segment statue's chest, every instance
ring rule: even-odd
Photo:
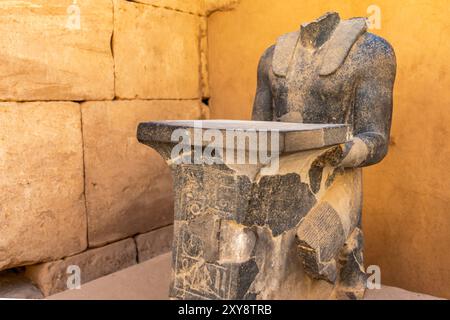
[[[350,121],[354,96],[355,79],[354,74],[345,63],[333,74],[326,76],[321,76],[319,72],[321,60],[317,56],[306,51],[301,51],[296,53],[290,66],[286,77],[272,76],[272,92],[274,99],[274,115],[277,120],[284,121],[319,123],[347,123]]]

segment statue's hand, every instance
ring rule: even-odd
[[[359,167],[364,164],[367,159],[369,155],[369,151],[366,145],[362,139],[355,137],[355,138],[345,143],[334,146],[325,151],[316,161],[315,164],[323,167],[327,166],[336,167],[341,167],[352,168]]]
[[[340,144],[329,148],[317,158],[314,162],[313,166],[324,167],[328,166],[335,167],[339,167],[345,157],[348,153],[351,146],[350,146],[346,143],[342,144]]]

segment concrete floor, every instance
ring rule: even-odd
[[[170,275],[170,254],[168,253],[142,263],[85,284],[78,290],[67,291],[48,297],[48,299],[55,300],[76,300],[80,299],[95,300],[168,300],[168,291]],[[381,290],[367,290],[365,300],[432,300],[439,299],[428,295],[410,292],[402,289],[386,286],[382,286]]]

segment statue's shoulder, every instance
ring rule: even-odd
[[[260,58],[258,66],[258,77],[268,77],[271,72],[272,68],[272,65],[273,57],[275,49],[275,45],[272,45],[264,51],[264,52]]]
[[[396,57],[393,47],[387,40],[379,36],[369,32],[366,32],[358,41],[351,53],[351,63],[356,66],[359,73],[364,77],[370,77],[374,75],[387,77],[391,79],[395,79],[397,66]]]
[[[277,40],[276,44],[274,45],[273,52],[272,66],[274,74],[278,76],[286,76],[291,60],[300,37],[300,31],[298,31],[287,33],[280,36]]]
[[[358,45],[355,51],[357,57],[368,62],[376,62],[380,59],[387,62],[391,62],[395,63],[396,59],[395,52],[391,44],[385,39],[379,36],[369,32],[366,32],[361,38],[358,42]]]
[[[320,60],[321,58],[321,66],[319,72],[320,76],[326,76],[333,73],[342,66],[353,47],[367,32],[367,24],[365,18],[355,18],[347,20],[342,20],[336,28],[331,37],[324,45],[321,49]]]
[[[345,61],[350,51],[359,38],[366,33],[367,27],[366,18],[355,18],[347,20],[342,20],[338,25],[328,41],[323,46],[320,50],[319,58],[321,66],[320,65],[319,74],[325,76],[334,73]],[[293,58],[295,50],[300,41],[300,30],[288,33],[283,35],[278,38],[274,49],[272,65],[274,74],[278,76],[285,77],[287,74]]]
[[[260,64],[271,64],[272,62],[276,46],[277,45],[272,45],[266,49],[263,53],[260,59]]]

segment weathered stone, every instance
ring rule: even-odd
[[[205,15],[205,0],[132,0],[135,2],[152,5],[158,7],[189,13],[197,15]]]
[[[156,228],[168,225],[173,222],[173,210],[172,181],[169,168],[157,153],[139,144],[136,140],[136,126],[139,122],[150,119],[199,119],[203,117],[203,105],[197,101],[136,101],[87,102],[82,104],[85,169],[85,177],[88,217],[89,247],[98,246],[141,233],[145,233]]]
[[[110,0],[91,0],[79,1],[77,5],[72,5],[72,1],[50,0],[36,0],[32,1],[1,1],[0,6],[0,27],[8,36],[0,37],[0,71],[3,76],[0,80],[0,100],[95,100],[112,99],[114,95],[114,66],[110,43],[113,30],[113,8]]]
[[[172,167],[175,187],[175,222],[171,297],[182,299],[360,299],[364,296],[366,275],[363,265],[363,235],[361,229],[361,210],[362,204],[361,167],[378,163],[386,155],[390,129],[392,108],[392,92],[396,69],[394,52],[385,40],[367,33],[364,19],[341,20],[337,13],[329,13],[315,21],[302,25],[300,31],[283,36],[263,54],[258,70],[258,84],[253,113],[253,121],[170,121],[139,124],[138,140],[158,151]],[[271,154],[268,163],[265,154],[268,150]]]
[[[359,167],[375,164],[382,160],[387,153],[392,111],[392,94],[396,71],[396,61],[393,49],[386,40],[365,31],[367,27],[364,18],[341,20],[337,13],[330,13],[312,22],[302,25],[300,30],[280,37],[275,45],[267,49],[261,58],[258,70],[258,79],[259,83],[253,109],[253,120],[338,124],[343,123],[353,123],[353,138],[341,147],[342,167]],[[366,70],[377,70],[376,77]]]
[[[116,96],[125,99],[187,99],[200,98],[200,53],[199,49],[200,17],[194,15],[137,3],[121,0],[114,0],[115,12],[114,35],[113,43],[115,63],[116,85]]]
[[[0,265],[0,269],[57,259],[83,251],[87,247],[86,234],[86,216],[84,198],[83,171],[83,160],[80,107],[77,103],[63,102],[44,102],[40,103],[0,103],[0,177]]]
[[[158,142],[166,143],[170,143],[172,138],[172,132],[178,129],[184,129],[191,131],[197,128],[202,136],[210,129],[219,131],[223,138],[222,146],[226,146],[227,140],[232,140],[236,138],[226,134],[229,132],[233,132],[239,135],[239,131],[244,131],[238,140],[247,137],[253,131],[257,132],[266,131],[268,136],[266,149],[270,151],[271,137],[270,129],[277,133],[279,137],[278,142],[279,143],[278,152],[291,152],[321,148],[338,144],[342,141],[346,141],[350,133],[350,128],[346,125],[334,124],[330,125],[316,124],[280,123],[276,122],[269,124],[265,121],[231,121],[227,120],[213,121],[215,120],[196,122],[193,120],[178,120],[176,121],[150,122],[141,124],[138,129],[138,138],[140,142],[147,144]],[[258,149],[258,147],[247,143],[245,148],[247,151],[251,149]],[[210,141],[206,139],[201,143],[206,146]],[[256,144],[260,143],[255,140]],[[194,138],[192,142],[195,143]]]
[[[325,191],[322,187],[316,194],[311,191],[310,180],[307,175],[316,158],[329,151],[323,147],[346,142],[349,127],[342,125],[312,125],[287,123],[210,120],[201,122],[185,121],[163,121],[139,124],[138,140],[153,147],[161,153],[171,165],[175,179],[175,229],[171,297],[186,299],[258,299],[287,297],[296,298],[318,297],[312,291],[306,289],[308,282],[297,247],[296,232],[304,217],[311,211]],[[249,130],[261,135],[271,129],[278,130],[281,156],[278,167],[263,173],[263,163],[249,164],[244,168],[229,162],[226,156],[222,157],[223,164],[177,164],[166,149],[172,146],[171,133],[182,128],[194,135],[197,129],[204,137],[208,129],[216,129],[223,133],[225,147],[229,138],[227,130]],[[249,152],[257,148],[266,148],[260,137],[258,146],[237,143],[229,147],[238,152],[243,146]],[[206,138],[200,141],[191,140],[189,148],[182,151],[188,153],[201,145],[204,152],[208,143]],[[335,171],[324,169],[319,186],[323,185]],[[290,260],[299,262],[274,273],[274,269],[265,266],[288,265]],[[324,284],[323,297],[333,295],[333,285]],[[329,130],[334,130],[333,139],[324,138]],[[357,190],[357,185],[350,179],[346,185]],[[335,255],[335,251],[323,255],[324,261]],[[319,150],[309,152],[311,146]],[[270,277],[271,285],[265,284]],[[299,137],[295,141],[289,137]],[[293,157],[290,150],[296,151]],[[228,148],[222,155],[228,154]],[[254,170],[256,174],[248,174]],[[332,183],[328,188],[335,187]]]
[[[11,270],[7,270],[0,273],[0,299],[4,298],[11,299],[40,299],[44,297],[41,291],[27,278],[19,271]]]
[[[173,225],[154,230],[145,234],[141,234],[135,237],[136,244],[138,253],[138,259],[139,263],[150,259],[154,257],[168,252],[172,250],[173,232]]]
[[[128,239],[95,249],[92,249],[77,255],[66,258],[62,260],[54,261],[26,267],[26,276],[36,283],[45,296],[51,295],[69,289],[68,284],[74,284],[70,277],[75,275],[76,270],[68,267],[74,266],[79,268],[81,284],[85,283],[136,264],[137,257],[135,243],[133,239]]]
[[[326,280],[333,283],[337,280],[337,266],[335,253],[341,249],[345,243],[346,239],[342,224],[339,215],[333,207],[326,202],[322,202],[312,210],[307,215],[297,229],[299,241],[298,241],[301,257],[302,255],[305,270],[315,278]]]
[[[363,247],[363,237],[361,227],[361,167],[373,165],[381,161],[387,153],[391,123],[393,90],[396,72],[396,61],[393,49],[385,40],[367,32],[366,19],[360,18],[341,20],[337,13],[329,13],[312,22],[303,24],[300,30],[280,37],[275,45],[267,49],[261,58],[258,69],[258,86],[253,109],[253,120],[317,123],[347,123],[352,125],[352,139],[318,156],[309,169],[311,187],[318,200],[318,204],[299,224],[297,234],[298,250],[303,259],[305,270],[312,279],[323,279],[336,286],[335,297],[339,299],[361,299],[365,289],[365,278],[362,253]],[[335,171],[325,180],[325,188],[321,188],[325,167]],[[336,168],[346,168],[337,178]]]
[[[165,300],[169,299],[169,294],[168,289],[170,285],[171,253],[167,253],[159,256],[116,273],[109,275],[93,281],[85,285],[79,290],[72,290],[63,292],[46,298],[50,300]],[[439,298],[423,294],[411,292],[383,285],[380,290],[367,290],[364,299],[367,300],[445,300]]]

